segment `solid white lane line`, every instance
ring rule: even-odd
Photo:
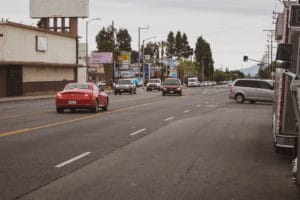
[[[87,152],[71,159],[60,164],[55,166],[56,168],[60,168],[75,161],[84,157],[90,154],[92,152]]]
[[[173,115],[172,117],[165,119],[166,122],[171,120],[175,118]]]
[[[200,105],[195,106],[198,108],[199,108],[202,106]]]
[[[191,111],[192,110],[188,110],[184,111],[184,113],[187,113]]]
[[[132,136],[133,136],[145,131],[146,131],[146,128],[139,130],[129,135]]]

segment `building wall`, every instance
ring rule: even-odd
[[[40,67],[38,66],[34,67],[26,66],[27,67],[23,67],[23,83],[30,82],[41,82],[46,81],[44,82],[51,81],[72,81],[76,80],[74,72],[74,68],[53,67],[44,67],[46,66]]]
[[[5,67],[0,67],[0,97],[5,97],[7,94],[7,72]]]
[[[52,33],[45,31],[40,31],[37,29],[33,29],[15,26],[5,23],[0,23],[0,32],[4,36],[0,38],[0,61],[4,61],[8,62],[12,61],[17,62],[38,62],[49,63],[72,64],[76,64],[76,38],[59,34]],[[47,50],[44,52],[40,51],[36,51],[36,36],[44,37],[47,38]]]

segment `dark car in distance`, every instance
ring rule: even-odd
[[[178,94],[180,97],[182,94],[182,86],[181,81],[177,78],[169,78],[165,79],[162,85],[162,95],[165,96],[167,94]]]

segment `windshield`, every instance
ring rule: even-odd
[[[122,80],[118,80],[117,84],[131,84],[131,80],[127,80],[129,79],[125,80],[124,79]]]
[[[153,79],[149,80],[149,83],[158,83],[162,82],[158,79]]]
[[[65,89],[67,90],[78,89],[89,89],[90,84],[82,84],[75,83],[71,84],[68,84]]]
[[[164,82],[165,85],[179,85],[180,83],[181,82],[177,79],[166,79]]]

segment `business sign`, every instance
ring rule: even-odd
[[[30,17],[33,18],[43,18],[62,17],[78,17],[85,18],[89,16],[89,0],[30,0]]]
[[[113,56],[112,52],[94,52],[91,54],[91,58],[90,63],[95,64],[112,64],[112,60]]]
[[[124,70],[128,70],[129,68],[129,67],[131,60],[131,54],[130,52],[122,51],[121,50],[121,54],[118,58],[118,63],[122,64],[121,65],[121,69]]]

